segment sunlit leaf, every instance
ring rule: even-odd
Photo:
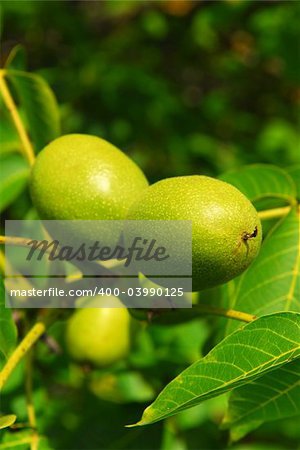
[[[279,313],[262,317],[241,328],[223,340],[204,357],[189,367],[168,384],[153,403],[145,410],[142,419],[135,425],[143,425],[152,423],[173,415],[178,412],[200,403],[206,399],[214,397],[243,385],[295,359],[300,357],[300,314],[294,313]]]

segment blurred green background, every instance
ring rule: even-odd
[[[299,31],[300,3],[296,1],[181,1],[23,1],[2,2],[3,34],[2,57],[4,61],[13,46],[20,43],[26,47],[29,70],[36,71],[48,80],[58,99],[61,111],[63,133],[78,132],[99,135],[114,143],[133,157],[142,167],[151,181],[170,176],[200,173],[215,175],[244,164],[262,162],[288,166],[300,160],[298,113],[300,100],[299,75],[300,36]]]

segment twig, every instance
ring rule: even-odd
[[[231,309],[225,309],[207,305],[199,304],[195,305],[193,305],[193,309],[194,308],[199,312],[204,314],[221,316],[224,317],[248,323],[258,318],[254,315]]]
[[[9,377],[12,372],[21,360],[23,358],[36,342],[44,333],[46,329],[46,324],[40,321],[35,324],[30,330],[21,342],[17,347],[8,360],[4,367],[0,373],[0,393],[3,388]]]
[[[285,206],[287,207],[283,207],[266,210],[260,211],[258,213],[259,218],[262,220],[270,219],[274,218],[278,218],[284,216],[290,212],[291,208],[291,206]]]
[[[90,274],[100,275],[110,277],[116,275],[114,271],[107,268],[103,265],[97,264],[97,262],[91,261],[85,261],[83,263],[75,259],[70,261],[73,265],[77,267],[83,274],[84,270],[90,269]],[[29,243],[34,239],[22,237],[8,236],[0,235],[0,245],[13,245],[23,247],[28,247]],[[44,250],[44,252],[51,255],[54,251],[48,247]],[[38,245],[42,244],[42,241],[35,240]],[[77,277],[74,281],[79,279],[82,277]],[[66,281],[70,281],[70,279]]]
[[[16,129],[23,148],[23,153],[30,165],[33,165],[35,158],[33,147],[30,141],[20,116],[16,105],[12,97],[7,84],[4,78],[5,76],[5,71],[1,69],[0,74],[0,91],[2,95],[5,104],[7,108],[10,113],[11,117]]]
[[[33,239],[27,238],[10,236],[6,236],[0,235],[0,244],[21,246],[24,247],[28,247],[29,242]]]

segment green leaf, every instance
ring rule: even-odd
[[[7,79],[11,82],[15,89],[23,109],[25,113],[30,133],[35,145],[37,151],[41,150],[44,146],[59,135],[60,131],[60,123],[58,106],[54,94],[46,81],[38,75],[18,70],[12,70],[8,69],[6,72]]]
[[[263,243],[259,255],[246,272],[240,277],[234,294],[231,298],[230,308],[246,312],[260,316],[279,311],[293,311],[300,312],[300,214],[295,207],[285,218],[281,219],[269,234]],[[230,319],[227,324],[227,330],[226,334],[230,334],[238,325]]]
[[[170,383],[164,389],[157,398],[144,412],[142,419],[135,425],[143,425],[152,423],[173,415],[185,409],[189,408],[206,400],[241,386],[295,359],[300,357],[300,314],[284,312],[262,317],[246,325],[223,340],[203,358],[186,369]]]
[[[17,338],[17,330],[14,322],[12,316],[12,310],[8,308],[5,308],[5,291],[2,277],[0,279],[0,368],[1,366],[1,362],[6,361],[10,354],[16,346]]]
[[[234,185],[250,199],[258,209],[262,209],[266,206],[262,202],[262,200],[274,198],[279,199],[287,203],[291,204],[295,203],[296,189],[292,178],[283,170],[275,166],[260,164],[255,164],[242,167],[237,170],[223,174],[220,179]]]
[[[233,441],[240,439],[246,434],[259,426],[264,422],[282,419],[289,417],[300,415],[300,360],[298,359],[275,370],[240,388],[233,391],[230,396],[228,410],[223,422],[223,428],[231,428],[231,437]]]
[[[0,176],[0,211],[2,211],[14,201],[21,193],[26,186],[29,174],[29,168],[27,163],[21,155],[15,154],[9,154],[1,157],[0,160],[1,169]]]
[[[10,425],[14,424],[17,418],[17,416],[15,415],[5,415],[0,417],[0,430],[12,426]]]

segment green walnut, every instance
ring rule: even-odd
[[[127,309],[123,307],[119,299],[115,297],[111,296],[109,298],[105,297],[96,297],[89,305],[93,306],[98,305],[98,307],[81,308],[76,311],[67,322],[66,331],[66,346],[69,353],[72,358],[77,361],[90,363],[98,367],[102,367],[110,365],[126,357],[130,349],[131,331],[131,319]],[[100,307],[105,302],[113,307]]]
[[[42,219],[55,220],[120,220],[124,219],[131,205],[148,185],[147,181],[143,173],[134,162],[118,149],[108,142],[98,137],[81,134],[71,134],[60,137],[49,144],[40,152],[32,169],[30,184],[32,200]]]
[[[128,216],[129,220],[192,220],[192,259],[193,291],[203,290],[227,282],[240,274],[248,267],[259,252],[262,238],[261,224],[257,212],[251,202],[235,187],[225,182],[205,176],[187,176],[165,179],[154,184],[146,189],[141,196],[131,207]]]

